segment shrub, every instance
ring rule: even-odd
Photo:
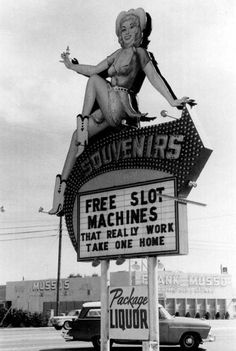
[[[36,313],[32,313],[25,311],[20,310],[12,309],[6,316],[7,309],[4,309],[4,311],[0,311],[0,323],[3,319],[6,314],[5,318],[2,324],[3,327],[46,327],[48,324],[48,317],[47,317],[40,313],[34,312]]]

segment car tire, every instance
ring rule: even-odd
[[[63,325],[63,328],[67,330],[70,330],[71,328],[70,321],[65,321]]]
[[[183,349],[188,350],[196,350],[198,347],[200,343],[200,339],[198,335],[194,333],[188,332],[183,335],[180,341],[180,345]]]
[[[100,336],[97,336],[92,339],[93,346],[96,351],[100,351],[101,349],[101,340]],[[112,348],[113,340],[110,340],[110,351],[112,350]]]

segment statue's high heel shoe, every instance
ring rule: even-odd
[[[66,187],[66,182],[65,180],[61,180],[61,175],[58,174],[56,177],[54,192],[53,202],[53,206],[51,210],[48,213],[51,215],[62,215],[64,202],[64,194]]]
[[[83,152],[88,142],[88,121],[89,117],[88,116],[84,116],[84,118],[80,113],[77,117],[77,142],[76,144],[78,148],[77,151],[76,158]]]

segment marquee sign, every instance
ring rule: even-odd
[[[148,297],[147,286],[131,286],[127,287],[115,287],[109,289],[109,336],[111,339],[132,340],[148,340],[149,335],[149,331],[148,302]]]
[[[173,121],[136,129],[127,128],[98,136],[94,140],[90,140],[89,144],[78,158],[68,179],[65,195],[64,209],[67,228],[74,248],[78,252],[78,233],[84,233],[103,229],[103,240],[107,234],[104,228],[86,228],[85,223],[81,228],[79,216],[86,214],[86,207],[81,207],[80,201],[86,201],[91,194],[101,189],[96,196],[100,199],[114,195],[111,188],[115,186],[119,193],[128,187],[128,192],[138,191],[142,188],[133,189],[133,186],[142,186],[137,183],[152,182],[157,182],[155,186],[159,187],[158,182],[165,181],[170,177],[175,184],[174,194],[179,197],[187,197],[191,190],[189,181],[196,181],[212,151],[203,144],[203,137],[199,133],[186,107],[184,107],[181,118]],[[83,259],[88,258],[85,254],[86,249],[81,247],[88,243],[84,240],[80,246]],[[173,206],[177,206],[176,214],[181,205],[173,202]],[[170,250],[165,238],[165,250]],[[135,223],[132,227],[139,227],[140,224]],[[174,228],[175,236],[177,232],[175,224]],[[117,198],[114,199],[117,207]],[[110,208],[108,212],[114,210]],[[121,229],[118,225],[117,230]]]
[[[167,178],[160,180],[152,181],[134,184],[118,187],[112,187],[96,191],[80,193],[78,197],[78,257],[79,260],[89,260],[97,258],[116,258],[122,255],[138,257],[153,254],[158,255],[187,253],[180,246],[180,240],[186,240],[186,231],[181,229],[182,224],[186,225],[186,219],[178,220],[178,212],[179,208],[178,203],[169,198],[162,197],[162,195],[176,196],[176,182],[175,178]]]

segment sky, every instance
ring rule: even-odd
[[[58,234],[59,218],[37,211],[42,206],[46,212],[51,208],[55,177],[62,170],[72,133],[76,126],[76,115],[81,112],[87,79],[67,69],[59,62],[61,53],[69,45],[72,57],[76,57],[80,63],[96,64],[120,47],[115,32],[115,20],[120,11],[141,7],[152,15],[153,27],[149,49],[155,56],[161,71],[178,97],[187,96],[196,99],[198,104],[194,111],[202,125],[209,144],[213,151],[197,182],[198,186],[189,195],[190,200],[206,203],[206,207],[188,205],[188,230],[189,254],[185,256],[161,257],[161,261],[167,270],[179,270],[185,272],[220,273],[220,265],[227,267],[236,287],[236,267],[234,257],[236,253],[236,164],[235,117],[236,105],[235,92],[236,84],[235,55],[236,51],[235,28],[236,4],[234,0],[129,0],[128,4],[123,0],[20,0],[0,0],[0,41],[1,45],[0,72],[0,206],[4,206],[6,212],[0,212],[0,285],[10,281],[56,278],[57,272]],[[100,274],[100,267],[94,269],[91,264],[77,262],[76,254],[63,224],[61,277],[66,277],[70,274]],[[164,108],[171,115],[179,117],[181,112],[169,106],[167,102],[146,80],[139,95],[140,110],[158,117]],[[128,269],[128,262],[118,267],[112,261],[111,271]],[[152,123],[162,123],[163,119],[159,117]]]

